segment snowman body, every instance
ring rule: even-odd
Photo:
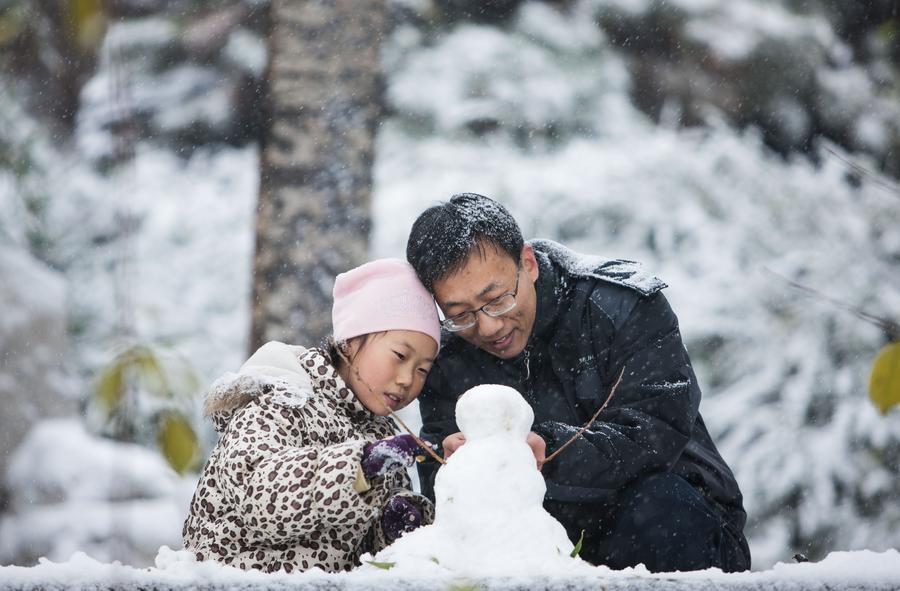
[[[435,483],[436,518],[434,523],[409,533],[378,554],[377,560],[402,564],[426,561],[458,573],[471,575],[558,572],[560,566],[570,567],[582,561],[570,558],[573,546],[564,529],[542,506],[546,487],[526,438],[533,422],[533,411],[516,390],[505,386],[483,385],[471,389],[461,396],[456,406],[456,419],[466,441],[437,473]]]

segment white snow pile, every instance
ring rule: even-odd
[[[10,492],[9,511],[0,517],[0,563],[36,561],[41,555],[54,560],[66,560],[76,551],[83,551],[103,560],[123,560],[138,564],[150,563],[162,544],[180,544],[180,531],[196,481],[193,477],[180,478],[158,454],[142,446],[111,441],[90,435],[77,418],[46,420],[34,427],[10,459],[9,468],[4,485]]]
[[[516,390],[501,385],[481,385],[471,389],[461,396],[456,407],[457,422],[467,442],[453,454],[438,472],[435,482],[436,512],[435,522],[405,535],[370,562],[393,564],[399,573],[437,570],[469,576],[500,575],[514,573],[522,576],[572,573],[590,567],[579,558],[572,558],[573,546],[564,529],[541,505],[547,488],[525,439],[533,422],[533,411]]]
[[[897,589],[900,584],[900,553],[895,550],[880,553],[869,551],[835,552],[819,563],[778,564],[770,571],[727,575],[716,569],[686,573],[651,574],[641,567],[616,571],[601,567],[583,569],[577,574],[560,572],[556,577],[529,577],[516,574],[504,577],[455,577],[402,573],[397,570],[361,569],[348,573],[328,574],[316,569],[303,573],[273,573],[249,572],[210,561],[197,562],[189,551],[174,551],[163,545],[156,558],[155,567],[140,569],[118,563],[109,564],[98,561],[81,552],[74,554],[67,562],[57,563],[44,559],[35,567],[0,567],[0,585],[3,589],[24,591],[58,589],[162,589],[257,590],[289,589],[296,590],[424,590],[470,589],[489,590],[559,590],[576,591],[580,589],[635,590],[647,588],[686,591],[724,590],[735,591],[791,591],[831,589],[885,591]]]

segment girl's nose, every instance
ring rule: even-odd
[[[412,383],[412,371],[405,369],[401,369],[398,373],[395,382],[402,387],[409,387]]]

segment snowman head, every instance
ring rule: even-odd
[[[506,434],[525,440],[535,418],[532,409],[515,389],[500,385],[480,385],[467,390],[458,400],[456,406],[456,416],[457,424],[468,441],[484,438],[495,435]]]

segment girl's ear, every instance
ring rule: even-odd
[[[352,363],[363,348],[372,336],[372,333],[350,338],[343,345],[342,351],[346,359],[347,359]]]
[[[360,348],[362,337],[354,337],[344,342],[339,344],[339,346],[344,357],[348,360],[352,361],[358,352]]]

